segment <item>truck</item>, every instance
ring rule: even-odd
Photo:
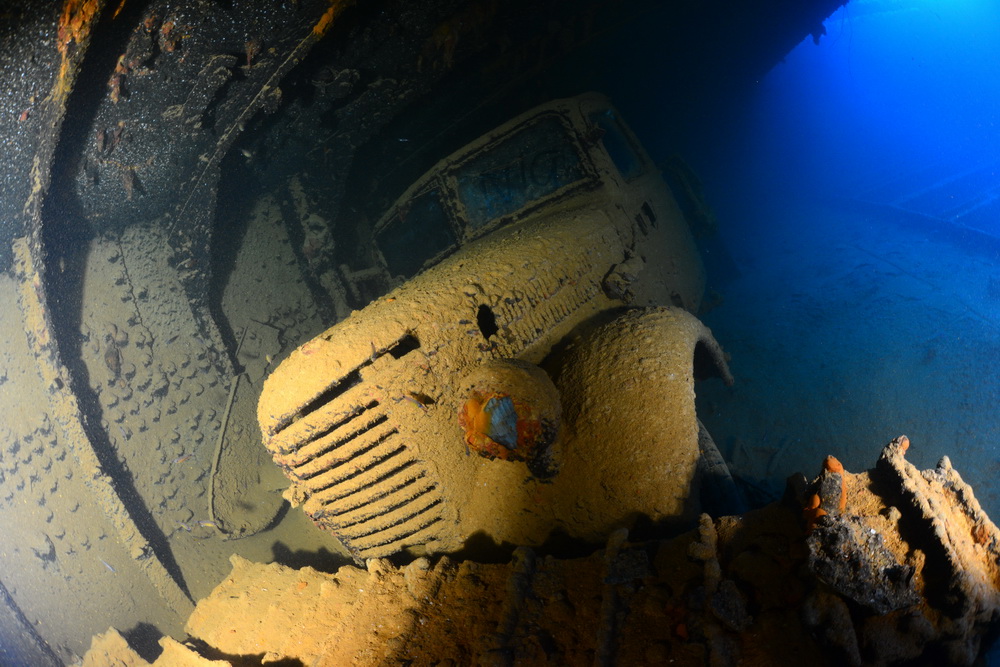
[[[723,460],[695,414],[694,379],[713,375],[732,382],[722,349],[697,317],[706,278],[690,228],[659,171],[606,97],[593,93],[543,104],[492,130],[437,163],[404,192],[373,227],[372,267],[359,279],[383,281],[390,290],[291,353],[264,382],[257,414],[266,448],[292,482],[284,497],[304,510],[319,527],[333,532],[359,561],[407,550],[414,553],[453,552],[476,538],[487,543],[539,545],[562,539],[601,542],[614,529],[641,521],[669,525],[691,520],[698,510],[701,480],[707,476],[729,478]]]

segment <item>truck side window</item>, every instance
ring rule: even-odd
[[[509,137],[486,152],[478,155],[461,166],[456,173],[459,197],[464,205],[469,226],[474,230],[497,218],[516,212],[570,184],[583,179],[585,174],[573,141],[557,118],[549,117],[532,124]]]
[[[601,142],[621,175],[626,181],[631,180],[642,173],[642,164],[616,120],[613,112],[610,109],[590,114],[590,121],[599,127],[601,131]]]
[[[390,275],[397,277],[410,278],[423,268],[425,263],[439,255],[457,242],[441,203],[438,190],[434,188],[422,193],[409,200],[407,208],[401,207],[387,225],[378,233],[375,242],[387,265]]]

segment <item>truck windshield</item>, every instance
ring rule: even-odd
[[[435,187],[409,200],[405,208],[400,207],[385,227],[377,234],[375,242],[385,261],[391,275],[395,277],[410,278],[423,268],[424,264],[455,244],[456,239],[440,200],[439,192]]]
[[[456,173],[459,198],[464,206],[469,227],[474,230],[497,218],[516,212],[532,202],[543,198],[564,187],[584,179],[585,174],[573,139],[558,118],[550,115],[532,123],[504,140],[487,152],[479,154],[459,167]]]

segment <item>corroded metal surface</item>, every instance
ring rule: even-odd
[[[192,613],[185,630],[214,650],[230,657],[266,654],[270,660],[296,660],[310,665],[438,663],[506,665],[535,664],[743,664],[879,665],[912,662],[971,666],[1000,621],[996,526],[980,512],[972,492],[947,464],[921,472],[905,461],[899,439],[886,447],[876,469],[860,473],[842,472],[846,504],[839,510],[840,479],[833,494],[833,511],[819,518],[811,533],[799,499],[821,486],[823,474],[806,487],[804,479],[793,482],[785,500],[745,514],[714,519],[702,514],[697,529],[665,542],[630,542],[624,529],[613,533],[602,550],[581,558],[543,557],[528,548],[517,548],[506,565],[421,558],[401,567],[379,559],[369,560],[364,569],[346,565],[334,574],[253,563],[234,557],[232,574]],[[850,523],[866,530],[843,534],[852,551],[863,551],[877,534],[885,560],[910,562],[909,594],[878,613],[853,590],[841,590],[817,565],[828,557],[809,553],[808,541],[833,537],[828,529]],[[95,655],[127,656],[128,648],[114,632],[96,640]],[[869,580],[876,596],[891,597],[895,584],[891,566]],[[943,554],[954,567],[942,572]],[[189,659],[201,660],[196,650],[189,649]]]

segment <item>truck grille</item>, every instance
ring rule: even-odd
[[[289,477],[309,491],[309,498],[302,509],[317,523],[338,535],[358,559],[382,557],[435,538],[434,525],[442,520],[440,509],[442,498],[437,485],[432,482],[423,463],[414,458],[378,401],[364,398],[366,384],[359,381],[338,392],[328,392],[323,401],[315,401],[300,412],[300,417],[272,438],[271,445],[276,460]]]

